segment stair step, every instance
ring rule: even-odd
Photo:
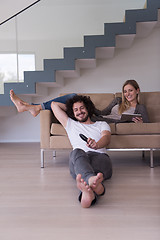
[[[116,47],[119,48],[127,48],[131,47],[135,38],[136,34],[126,34],[124,35],[117,35],[116,38]]]
[[[158,19],[156,27],[160,27],[160,9],[158,9]]]
[[[108,59],[113,58],[115,51],[115,47],[97,47],[96,50],[96,59]]]
[[[157,21],[154,21],[150,22],[141,22],[137,23],[136,29],[137,29],[136,37],[147,37],[152,31],[157,24]]]
[[[77,59],[76,62],[76,66],[80,69],[96,68],[96,59]]]

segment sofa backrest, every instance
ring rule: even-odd
[[[115,97],[115,94],[111,93],[78,93],[78,94],[87,96],[91,96],[90,97],[94,104],[97,109],[101,110],[107,107],[110,102],[112,102]],[[67,93],[61,93],[60,96],[62,96],[66,94],[69,94]]]
[[[146,106],[149,117],[150,122],[160,122],[160,92],[142,92],[140,96],[140,103],[144,104]]]
[[[87,93],[82,95],[85,95],[90,96],[91,99],[95,105],[96,108],[100,110],[104,109],[105,108],[109,105],[110,101],[111,103],[115,97],[115,95],[111,93]]]

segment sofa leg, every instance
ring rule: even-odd
[[[53,151],[53,158],[55,161],[56,155],[56,151]]]
[[[142,154],[142,159],[145,159],[145,151],[143,149]]]
[[[44,149],[41,149],[41,168],[44,168]]]
[[[153,149],[150,149],[150,167],[153,168],[154,168],[153,159]]]

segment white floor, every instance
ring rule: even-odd
[[[140,152],[110,153],[113,164],[113,178],[105,183],[106,189],[106,193],[99,201],[97,205],[88,209],[82,209],[77,199],[78,193],[75,182],[71,177],[68,170],[68,156],[69,152],[58,152],[56,161],[53,161],[51,152],[45,154],[45,169],[40,169],[40,155],[39,144],[35,143],[0,144],[0,240],[52,240],[56,239],[73,240],[88,239],[95,240],[99,239],[104,240],[160,240],[160,152],[155,153],[154,156],[156,166],[153,170],[149,166],[149,157],[148,153],[145,160],[142,160]]]

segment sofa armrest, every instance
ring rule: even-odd
[[[40,113],[40,144],[41,148],[50,148],[50,136],[51,126],[52,122],[57,122],[57,120],[54,116],[53,113],[49,110],[42,110]]]

